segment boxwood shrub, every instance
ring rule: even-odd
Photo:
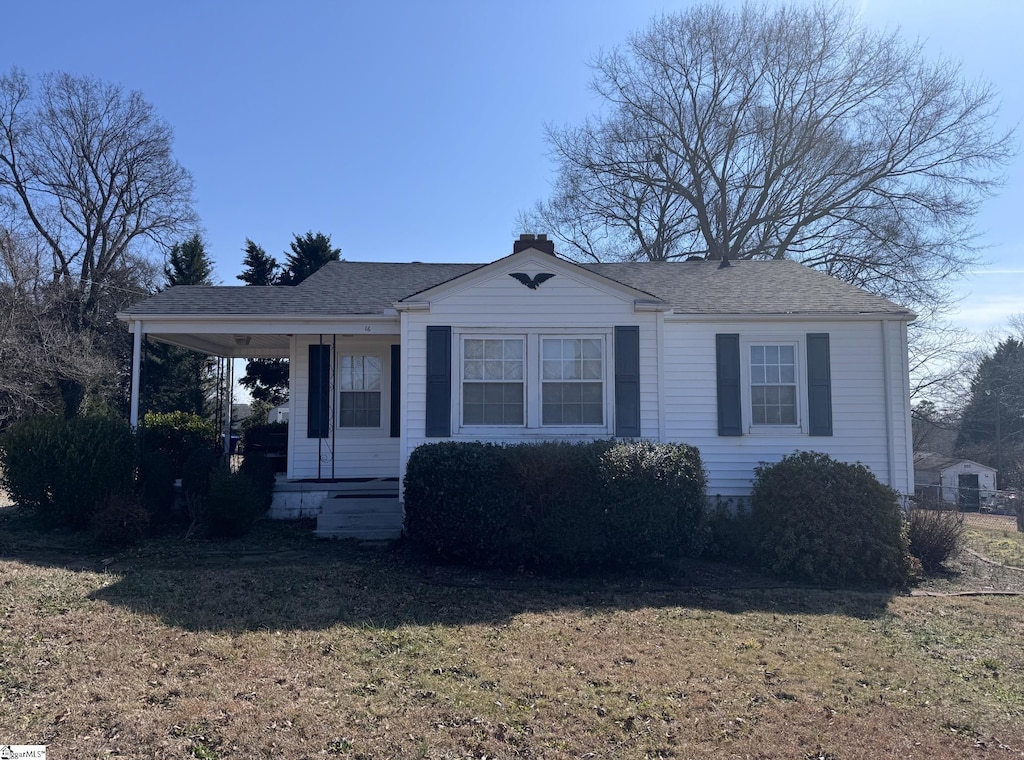
[[[146,413],[143,419],[142,436],[144,453],[159,451],[169,456],[176,478],[181,476],[185,462],[192,453],[198,449],[207,449],[214,453],[217,449],[217,432],[213,423],[196,414],[179,411],[163,413]]]
[[[897,586],[907,582],[910,564],[904,519],[895,491],[880,483],[864,465],[841,462],[818,452],[796,452],[777,463],[758,467],[751,500],[751,517],[757,559],[764,569],[778,576],[825,585],[872,585]]]
[[[587,443],[546,442],[505,445],[471,442],[445,442],[420,446],[410,456],[405,477],[406,530],[411,540],[437,560],[478,565],[556,571],[578,571],[606,567],[648,566],[698,553],[704,538],[703,517],[705,478],[698,450],[687,445],[599,441]]]
[[[54,417],[33,417],[14,423],[0,438],[0,461],[4,474],[5,487],[15,502],[34,509],[51,524],[80,529],[88,526],[94,513],[110,496],[130,494],[134,488],[135,466],[135,444],[131,430],[125,422],[112,417],[88,416],[66,420]]]

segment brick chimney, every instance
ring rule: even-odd
[[[533,235],[535,234],[523,233],[513,244],[513,252],[514,254],[527,249],[532,248],[550,255],[555,255],[554,246],[554,241],[548,239],[546,234]]]

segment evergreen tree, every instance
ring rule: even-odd
[[[173,245],[164,268],[164,273],[168,286],[185,285],[211,285],[213,266],[211,260],[205,251],[205,247],[198,233],[182,243]]]
[[[289,374],[287,359],[252,359],[247,362],[245,373],[239,380],[240,384],[249,390],[254,402],[254,417],[264,416],[269,409],[284,402],[288,398]],[[244,271],[236,277],[247,285],[266,286],[279,284],[278,262],[251,239],[247,239],[245,248]]]
[[[214,362],[207,356],[191,350],[159,343],[151,343],[148,347],[143,376],[143,397],[148,411],[162,412],[182,411],[203,415],[207,415],[215,391]],[[172,247],[164,268],[166,287],[185,285],[212,285],[213,264],[199,235],[195,235],[187,240]]]
[[[267,286],[278,284],[280,264],[260,246],[250,239],[246,239],[244,264],[245,268],[241,274],[237,275],[237,279],[243,281],[246,285]]]
[[[1006,477],[1011,471],[1018,470],[1020,461],[1024,458],[1024,343],[1014,338],[1007,338],[996,346],[994,352],[981,361],[971,383],[971,395],[963,412],[956,444],[961,454],[993,467],[1000,472],[999,481],[1000,487],[1023,484],[1011,484]]]
[[[287,285],[297,285],[317,271],[328,262],[340,260],[340,248],[331,248],[331,238],[322,233],[309,231],[304,236],[296,234],[294,240],[290,245],[291,252],[286,254],[286,261],[280,280],[280,284]]]

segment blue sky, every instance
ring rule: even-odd
[[[554,174],[543,137],[543,125],[576,123],[599,106],[588,90],[588,62],[597,51],[620,43],[655,15],[687,8],[689,2],[588,0],[499,2],[456,0],[363,3],[320,0],[152,3],[115,0],[38,0],[5,4],[0,69],[17,65],[31,74],[60,70],[92,75],[141,91],[175,130],[177,159],[195,175],[198,209],[220,282],[236,285],[247,236],[281,259],[295,232],[323,231],[353,260],[488,261],[510,252],[516,213],[547,194]],[[961,59],[969,76],[986,76],[1001,91],[1004,127],[1024,122],[1024,88],[1020,83],[1024,4],[1018,0],[868,0],[853,3],[870,25],[901,26],[906,36],[928,38],[928,51]],[[1019,219],[1024,208],[1024,157],[1009,168],[1006,187],[977,220],[988,266],[968,275],[959,288],[965,297],[954,321],[977,332],[1001,326],[1008,315],[1024,311],[1024,236]]]

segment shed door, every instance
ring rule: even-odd
[[[980,506],[979,474],[960,474],[958,477],[958,500],[960,511],[978,511]]]

